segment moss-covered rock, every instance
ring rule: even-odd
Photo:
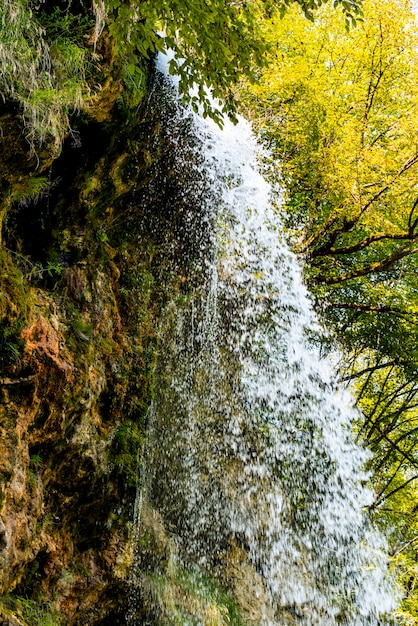
[[[131,162],[138,159],[139,138],[126,150],[132,130],[112,97],[105,115],[90,110],[90,116],[79,120],[79,142],[65,142],[60,156],[35,164],[27,144],[24,160],[16,135],[10,134],[2,144],[4,236],[0,256],[0,385],[3,399],[0,408],[0,537],[0,623],[17,625],[114,623],[125,610],[132,550],[132,522],[137,483],[137,458],[143,442],[146,414],[151,396],[154,352],[160,293],[154,283],[148,251],[153,244],[143,234],[124,227],[124,212],[129,210],[131,187],[141,184],[141,177]],[[47,162],[49,168],[35,194],[36,183],[30,183],[37,165],[41,170]],[[134,307],[135,298],[142,304],[140,314]],[[106,234],[116,223],[115,236]],[[15,115],[13,129],[20,121]],[[121,146],[121,133],[127,143]],[[93,106],[101,108],[97,98]]]

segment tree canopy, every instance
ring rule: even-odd
[[[118,51],[124,55],[139,52],[143,57],[167,47],[173,49],[176,54],[171,63],[171,71],[180,77],[180,92],[196,106],[198,101],[203,105],[206,114],[217,116],[217,112],[213,110],[204,90],[205,85],[210,87],[215,98],[222,98],[224,111],[230,113],[234,111],[234,96],[231,88],[244,74],[247,78],[254,79],[256,68],[264,64],[267,45],[262,27],[263,19],[274,14],[283,16],[291,5],[298,4],[306,18],[313,19],[314,11],[329,0],[261,0],[254,2],[215,0],[208,2],[204,0],[167,0],[157,3],[151,0],[128,4],[121,0],[108,0],[109,10],[110,31],[114,37]],[[355,23],[361,15],[361,3],[357,0],[334,0],[333,5],[341,8],[347,24]],[[193,85],[198,86],[198,94],[190,96],[190,90]]]
[[[418,193],[416,182],[418,167],[416,36],[408,3],[381,1],[366,5],[371,18],[347,33],[342,30],[339,17],[321,13],[313,26],[294,13],[287,22],[274,20],[268,35],[276,41],[276,54],[248,96],[250,106],[256,106],[257,124],[269,143],[280,169],[273,171],[286,186],[286,219],[296,250],[308,258],[307,279],[344,344],[361,347],[363,360],[369,361],[372,354],[379,355],[380,364],[401,366],[411,377],[416,375],[418,366],[416,338],[417,307]]]
[[[28,138],[36,142],[48,136],[55,138],[57,150],[64,135],[69,132],[68,118],[74,110],[88,110],[97,95],[110,80],[121,83],[126,94],[137,92],[130,104],[137,103],[145,91],[146,71],[143,64],[155,53],[169,46],[177,55],[171,62],[171,69],[180,76],[180,92],[196,106],[199,98],[206,112],[220,120],[220,113],[212,110],[203,85],[208,85],[213,91],[213,96],[224,99],[224,111],[232,113],[234,109],[233,87],[242,76],[253,79],[256,67],[264,64],[266,45],[262,24],[263,18],[276,13],[283,15],[291,4],[298,4],[307,18],[312,19],[314,11],[328,0],[255,0],[250,2],[217,0],[173,0],[130,2],[123,0],[101,0],[60,2],[25,0],[3,0],[0,9],[0,90],[3,95],[18,102],[23,112]],[[361,0],[333,0],[333,5],[341,9],[347,24],[355,22],[361,15]],[[192,84],[199,86],[197,95],[189,95]]]

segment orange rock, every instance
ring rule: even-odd
[[[64,340],[53,327],[49,321],[44,316],[40,315],[35,322],[22,331],[22,338],[26,341],[25,352],[29,354],[37,353],[38,357],[45,357],[56,365],[57,368],[66,374],[71,371],[71,365],[66,361],[62,357],[60,353],[60,345]]]

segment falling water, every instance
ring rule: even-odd
[[[337,388],[332,368],[309,341],[309,333],[318,331],[298,264],[283,239],[277,199],[257,168],[257,146],[248,123],[241,119],[237,126],[226,121],[223,130],[178,106],[166,124],[173,137],[188,135],[187,150],[177,145],[176,160],[182,190],[177,201],[183,204],[183,235],[188,237],[188,281],[182,293],[168,306],[161,332],[160,351],[148,437],[143,498],[158,520],[176,566],[207,572],[228,589],[244,613],[244,623],[284,626],[295,624],[315,626],[388,624],[384,614],[393,608],[393,597],[387,577],[383,543],[363,514],[371,499],[362,468],[368,455],[351,441],[350,428],[355,415],[349,394]],[[136,565],[162,572],[169,567],[166,551],[150,565]],[[229,621],[206,621],[190,617],[173,623],[196,624],[223,624]],[[160,74],[157,99],[170,88]],[[154,623],[133,618],[130,623]]]

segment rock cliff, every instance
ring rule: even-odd
[[[91,113],[71,119],[72,131],[58,156],[47,143],[35,151],[27,143],[19,110],[8,103],[1,105],[1,212],[3,224],[0,258],[0,382],[2,397],[0,408],[0,624],[123,624],[127,594],[127,576],[132,554],[131,530],[141,448],[151,394],[156,327],[161,306],[179,278],[169,279],[159,258],[170,235],[164,224],[173,217],[155,208],[155,178],[163,160],[169,160],[170,145],[162,145],[158,132],[158,115],[148,120],[145,106],[140,106],[134,115],[115,104],[118,89],[104,91]],[[160,229],[153,227],[158,212]]]

